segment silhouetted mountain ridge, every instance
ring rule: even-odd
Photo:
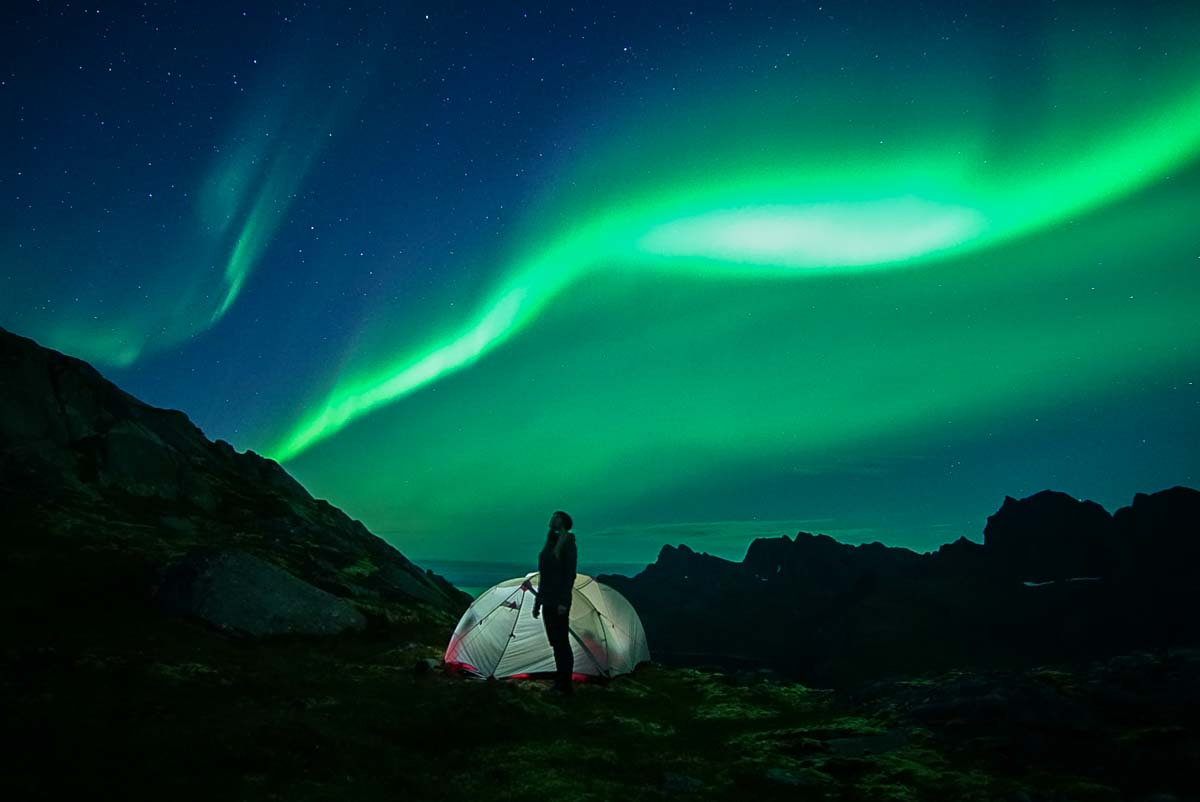
[[[639,610],[656,658],[687,664],[751,661],[816,681],[837,682],[891,673],[937,670],[966,665],[1018,665],[1044,661],[1094,657],[1137,648],[1160,649],[1200,641],[1185,598],[1200,576],[1200,492],[1180,486],[1149,495],[1137,493],[1132,504],[1111,515],[1098,504],[1047,490],[1019,500],[1008,496],[986,524],[983,544],[963,538],[926,555],[877,543],[851,545],[810,533],[754,540],[739,563],[676,546],[664,546],[656,561],[635,577],[606,576],[601,578],[625,594]]]

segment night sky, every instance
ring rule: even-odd
[[[867,2],[522,4],[114,3],[7,2],[1,31],[0,325],[92,363],[148,403],[183,409],[209,435],[278,459],[301,481],[415,558],[508,559],[536,550],[552,509],[573,513],[582,560],[649,560],[666,541],[738,559],[753,536],[811,531],[926,550],[963,535],[975,538],[1003,498],[1054,488],[1116,508],[1140,492],[1200,481],[1200,3],[959,3]]]

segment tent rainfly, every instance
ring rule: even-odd
[[[479,596],[461,618],[444,655],[445,663],[482,678],[500,678],[555,671],[554,659],[541,620],[532,616],[539,576],[534,573],[499,583]],[[579,574],[574,583],[569,625],[576,674],[609,677],[631,671],[640,663],[650,659],[643,626],[634,608],[620,593],[588,576]]]

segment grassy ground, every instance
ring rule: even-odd
[[[70,553],[43,537],[7,551],[0,594],[4,640],[0,647],[0,711],[7,736],[0,790],[3,799],[310,800],[596,800],[689,799],[1100,802],[1197,799],[1200,786],[1191,769],[1200,759],[1200,657],[1184,654],[1165,665],[1156,657],[1134,655],[1089,666],[901,678],[830,692],[755,676],[739,676],[651,665],[605,685],[581,684],[572,698],[559,698],[543,680],[480,682],[414,666],[423,658],[438,658],[454,622],[400,605],[367,608],[371,624],[363,634],[323,639],[234,638],[158,612],[146,594],[154,556],[99,545]]]
[[[692,798],[936,800],[1117,800],[1152,793],[1153,783],[1127,781],[1122,792],[1112,771],[1087,769],[1088,741],[1080,764],[1076,751],[1013,759],[1013,734],[1042,733],[1045,721],[1015,722],[954,708],[953,700],[965,698],[962,683],[975,683],[975,700],[1029,686],[1069,699],[1085,693],[1089,677],[1061,671],[1034,672],[1004,681],[963,675],[879,684],[852,694],[652,665],[605,685],[581,684],[572,698],[561,698],[542,680],[481,682],[413,668],[418,659],[438,655],[435,646],[404,639],[402,630],[329,640],[257,640],[228,638],[191,623],[111,608],[85,626],[12,643],[4,653],[5,715],[15,765],[4,777],[12,799],[46,798],[67,793],[84,798],[355,800],[389,799],[590,800]],[[1104,749],[1127,739],[1161,738],[1176,749],[1195,733],[1169,711],[1144,711],[1144,727],[1071,720],[1064,726],[1108,727]],[[125,626],[102,628],[113,613],[125,613]]]

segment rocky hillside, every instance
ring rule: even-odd
[[[273,461],[251,452],[239,453],[225,441],[212,442],[181,412],[152,407],[123,392],[87,364],[0,329],[0,503],[4,510],[3,546],[10,575],[3,591],[12,607],[39,618],[62,606],[116,598],[157,600],[161,609],[198,615],[219,626],[256,633],[327,631],[362,627],[370,620],[450,626],[470,599],[440,578],[419,568],[357,521],[309,493]]]
[[[1200,641],[1200,632],[1187,599],[1200,577],[1200,492],[1180,486],[1151,495],[1137,494],[1132,505],[1111,515],[1098,505],[1049,490],[1019,501],[1009,497],[987,523],[982,544],[962,539],[927,555],[873,543],[855,547],[809,533],[755,540],[740,563],[692,551],[686,546],[664,546],[656,562],[635,578],[601,577],[628,597],[639,610],[656,658],[677,664],[767,666],[816,683],[843,684],[896,673],[941,670],[962,666],[1023,666],[1041,661],[1088,659],[1132,649],[1163,650]]]

